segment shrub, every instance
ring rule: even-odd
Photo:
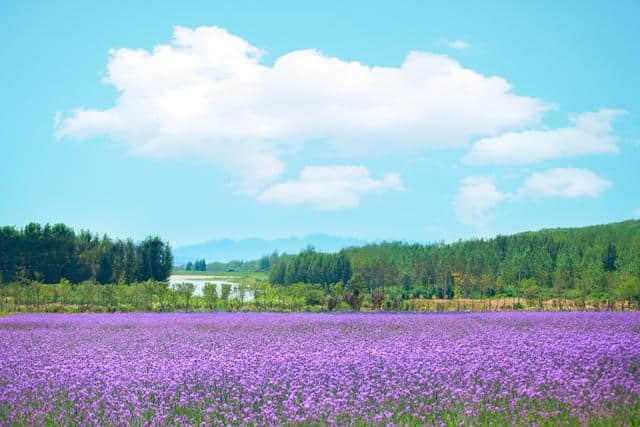
[[[135,309],[133,305],[129,304],[118,304],[116,308],[116,311],[121,312],[131,312],[135,311]]]
[[[374,309],[380,309],[383,302],[385,298],[385,292],[381,290],[377,290],[372,292],[371,296],[372,304]]]
[[[317,289],[308,289],[305,293],[304,299],[305,301],[305,305],[322,305],[323,301],[323,293],[321,290]]]
[[[50,304],[45,307],[45,311],[52,313],[59,313],[64,312],[64,306],[63,306],[60,304]]]
[[[336,308],[338,301],[336,297],[329,295],[331,296],[327,296],[325,300],[327,310],[331,312],[332,311]]]
[[[363,299],[363,295],[361,295],[359,289],[354,290],[345,292],[343,297],[345,301],[354,311],[359,311],[361,307]]]
[[[204,286],[202,291],[209,310],[214,310],[216,307],[218,298],[217,285],[214,283],[207,282]]]

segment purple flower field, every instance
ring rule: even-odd
[[[634,424],[640,412],[640,313],[499,313],[477,314],[277,314],[217,313],[213,314],[130,314],[22,315],[0,318],[0,425],[27,424],[237,424],[351,424],[576,423],[604,420],[616,424]]]

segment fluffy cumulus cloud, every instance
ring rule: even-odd
[[[638,218],[640,218],[640,208],[637,209],[633,212],[635,217]]]
[[[453,202],[454,212],[459,221],[467,225],[473,225],[481,229],[494,219],[493,209],[502,201],[512,196],[509,194],[498,191],[495,184],[495,177],[491,176],[471,176],[463,179]]]
[[[463,163],[470,164],[528,164],[565,157],[589,154],[610,153],[618,153],[617,138],[612,133],[612,120],[625,112],[620,110],[604,109],[599,111],[580,114],[571,118],[572,125],[568,127],[543,130],[530,130],[518,132],[507,132],[498,136],[482,138],[474,143],[470,151],[463,159]]]
[[[527,199],[552,198],[565,198],[596,197],[611,186],[611,182],[586,169],[572,168],[556,168],[534,173],[527,178],[515,193],[502,192],[497,189],[494,176],[472,176],[463,179],[453,202],[454,212],[461,223],[474,226],[481,230],[495,218],[494,209],[504,200],[519,201]]]
[[[612,185],[610,182],[591,171],[586,169],[572,168],[555,168],[532,174],[527,178],[518,191],[519,197],[560,197],[567,198],[590,197],[596,197]]]
[[[450,57],[423,52],[410,52],[399,67],[372,66],[327,56],[315,50],[296,50],[283,55],[269,65],[262,63],[263,50],[219,27],[177,28],[170,44],[157,45],[151,50],[123,48],[110,51],[105,83],[114,87],[119,94],[115,105],[105,109],[79,108],[61,115],[56,126],[56,136],[80,139],[107,136],[122,143],[137,155],[165,158],[187,157],[214,164],[236,174],[243,190],[258,194],[263,187],[279,177],[285,168],[284,156],[301,152],[305,144],[321,141],[342,154],[361,156],[374,152],[413,150],[431,147],[465,146],[473,137],[494,135],[537,123],[549,106],[538,99],[514,94],[509,83],[501,77],[484,75],[464,67]]]
[[[404,188],[400,176],[394,173],[387,173],[380,179],[371,178],[369,171],[364,166],[311,166],[303,169],[298,179],[287,181],[270,186],[259,195],[258,199],[263,202],[291,205],[307,204],[321,210],[331,210],[355,207],[359,205],[361,197],[367,194],[393,190],[402,192]]]

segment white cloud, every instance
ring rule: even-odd
[[[494,219],[493,209],[502,201],[511,197],[510,193],[503,193],[497,190],[495,183],[495,177],[491,176],[471,176],[463,179],[453,202],[454,211],[456,216],[462,224],[473,225],[480,229],[482,229],[490,222]]]
[[[603,109],[596,112],[584,113],[571,118],[573,125],[569,127],[544,130],[530,130],[519,132],[509,132],[493,137],[483,138],[474,143],[471,150],[463,159],[463,163],[470,164],[528,164],[571,156],[600,153],[618,153],[617,138],[611,133],[612,129],[611,123],[614,118],[624,113],[620,110]]]
[[[350,208],[358,206],[362,196],[372,193],[378,193],[391,190],[400,191],[404,190],[399,174],[393,173],[386,173],[381,180],[373,179],[366,168],[361,166],[310,166],[303,169],[298,179],[275,184],[269,187],[258,196],[258,201],[290,205],[308,204],[319,210],[334,210],[344,208]]]
[[[634,212],[634,216],[638,218],[640,218],[640,208],[636,209]]]
[[[495,218],[494,210],[504,200],[519,201],[526,199],[553,198],[565,198],[596,197],[611,186],[611,182],[607,181],[591,171],[586,169],[570,168],[556,168],[534,173],[526,178],[524,182],[515,193],[502,192],[498,190],[495,184],[495,176],[471,176],[463,179],[453,202],[454,211],[456,216],[461,223],[474,226],[482,231]]]
[[[460,50],[468,48],[470,45],[466,41],[462,40],[454,40],[452,41],[447,41],[447,45],[452,48]]]
[[[590,197],[595,197],[611,186],[611,182],[586,169],[572,168],[555,168],[532,174],[525,181],[518,191],[518,197],[531,197],[535,198],[544,197],[560,197],[567,198]]]
[[[58,118],[56,128],[56,137],[89,138],[105,135],[123,143],[133,154],[162,158],[188,158],[211,163],[235,173],[243,182],[243,190],[255,193],[263,186],[279,177],[284,169],[283,155],[300,152],[306,142],[324,141],[341,153],[363,156],[375,151],[383,152],[466,145],[473,137],[491,135],[537,123],[549,106],[538,99],[513,94],[509,83],[501,77],[481,75],[446,56],[422,52],[410,52],[399,67],[370,66],[327,56],[315,50],[292,51],[276,59],[272,66],[261,63],[262,50],[218,27],[176,28],[170,44],[157,45],[151,51],[125,48],[111,50],[104,82],[119,91],[115,105],[106,109],[79,108]]]

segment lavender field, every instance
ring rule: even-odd
[[[637,425],[640,412],[640,313],[514,313],[426,315],[416,314],[215,314],[132,314],[22,315],[0,318],[0,425],[29,424],[107,424],[112,425],[219,424],[440,424],[479,423],[573,424],[596,423]]]

